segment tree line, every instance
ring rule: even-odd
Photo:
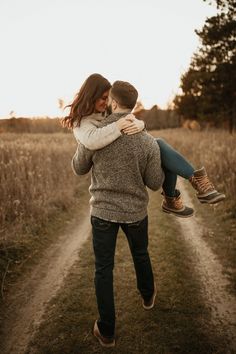
[[[193,56],[188,71],[181,76],[181,86],[182,93],[178,95],[174,98],[174,104],[177,111],[183,118],[191,118],[200,121],[210,122],[217,126],[227,125],[231,133],[236,127],[236,4],[235,0],[212,0],[217,6],[217,14],[207,19],[202,29],[195,31],[200,39],[200,46],[197,52]]]
[[[44,133],[48,134],[55,133],[67,133],[70,131],[67,129],[63,128],[60,122],[60,118],[25,118],[21,118],[1,119],[0,122],[0,133]]]

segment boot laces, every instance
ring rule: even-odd
[[[173,205],[174,209],[178,209],[179,210],[183,208],[183,203],[180,197],[176,197],[174,198],[173,199]]]
[[[196,177],[194,178],[196,183],[198,187],[203,193],[207,192],[212,191],[215,189],[214,185],[210,181],[207,175],[199,177]]]

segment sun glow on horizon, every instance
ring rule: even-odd
[[[33,117],[38,116],[60,117],[66,114],[59,107],[58,99],[62,99],[66,104],[70,103],[84,81],[91,73],[98,72],[107,78],[111,83],[118,79],[131,82],[139,91],[139,97],[145,108],[150,108],[156,104],[161,108],[165,108],[178,91],[181,76],[188,67],[192,55],[199,43],[194,30],[202,27],[206,18],[215,14],[217,10],[200,0],[182,0],[178,2],[157,0],[120,0],[119,4],[112,0],[67,0],[33,0],[1,0],[0,5],[0,36],[2,53],[6,53],[0,57],[0,118],[15,116]]]

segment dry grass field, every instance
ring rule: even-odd
[[[14,239],[34,226],[34,229],[49,220],[54,213],[59,210],[66,210],[74,201],[78,181],[71,171],[70,163],[76,144],[71,134],[1,134],[0,147],[0,196],[0,240],[7,239]],[[232,217],[236,217],[236,135],[229,135],[226,131],[194,132],[183,129],[168,129],[166,130],[154,131],[150,132],[155,136],[163,137],[183,154],[198,168],[204,165],[207,169],[209,175],[219,190],[225,192],[227,196],[227,201],[224,205],[230,213]]]
[[[76,180],[71,172],[70,161],[76,146],[71,135],[61,134],[44,135],[40,134],[2,134],[0,145],[0,164],[1,168],[0,181],[0,207],[1,239],[5,233],[4,230],[14,227],[14,234],[20,233],[26,228],[32,224],[40,226],[42,222],[49,219],[56,209],[66,209],[72,198],[76,187]],[[8,233],[8,237],[13,236]]]

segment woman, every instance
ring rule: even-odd
[[[98,150],[108,145],[120,137],[122,133],[127,134],[134,134],[144,129],[144,122],[136,119],[133,114],[128,114],[125,118],[121,118],[117,121],[102,127],[101,122],[107,113],[108,98],[111,85],[109,81],[99,74],[92,74],[86,79],[71,105],[66,107],[70,107],[70,113],[61,121],[64,127],[72,128],[76,139],[91,150]],[[162,205],[162,211],[181,217],[189,217],[193,215],[193,209],[183,205],[180,193],[176,188],[177,175],[189,180],[192,185],[197,191],[197,197],[201,203],[206,203],[213,204],[225,199],[225,195],[216,191],[209,179],[204,168],[197,170],[178,152],[163,140],[164,139],[156,139],[160,149],[162,165],[165,175],[165,179],[163,185],[163,193],[164,199]]]

